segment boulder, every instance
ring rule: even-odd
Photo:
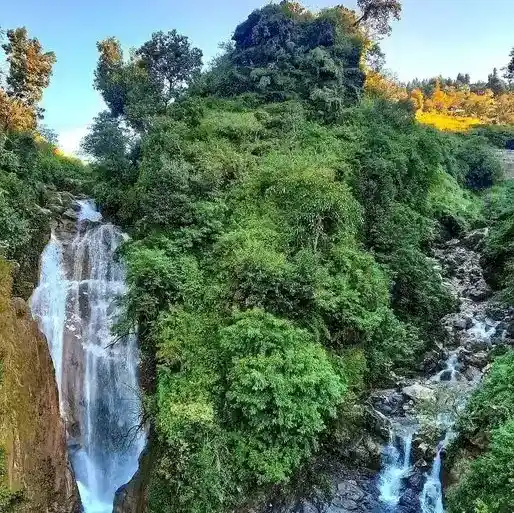
[[[347,480],[349,481],[344,481],[338,484],[337,487],[338,495],[343,498],[357,502],[363,500],[365,496],[365,492],[357,485],[356,481],[352,480]]]
[[[485,228],[476,229],[472,231],[468,234],[462,239],[462,245],[468,249],[473,250],[480,250],[483,246],[485,240],[488,234],[489,230],[486,226]]]
[[[428,375],[434,373],[438,368],[440,364],[441,355],[441,351],[431,350],[425,356],[422,363],[422,370]],[[402,394],[397,394],[400,395]]]
[[[464,292],[468,297],[475,301],[482,301],[486,299],[491,296],[492,290],[488,284],[487,284],[482,276],[474,284],[466,288]]]
[[[376,410],[372,407],[366,407],[365,412],[365,419],[366,425],[370,432],[375,434],[386,440],[389,438],[389,434],[391,429],[391,421],[381,412]]]
[[[414,489],[407,488],[401,497],[399,503],[401,513],[419,513],[419,504],[420,502],[419,495]]]
[[[463,314],[465,315],[459,315],[454,318],[452,326],[456,329],[459,330],[466,330],[471,328],[473,323],[473,320],[471,316],[467,314]]]
[[[480,380],[482,376],[482,372],[476,367],[472,366],[470,366],[465,370],[464,375],[468,381],[474,382]]]
[[[486,351],[477,351],[479,352],[471,353],[467,352],[463,354],[463,358],[466,365],[470,365],[475,367],[479,369],[483,369],[489,362],[489,353]]]
[[[395,389],[388,389],[377,391],[371,394],[370,401],[374,409],[380,413],[386,415],[393,415],[398,413],[401,411],[401,407],[404,401],[404,396]]]
[[[492,302],[486,306],[485,312],[488,317],[494,321],[503,321],[508,314],[504,305],[500,303]]]
[[[69,208],[65,210],[62,215],[67,219],[76,221],[78,219],[78,215],[76,211],[71,208]]]
[[[422,385],[418,383],[412,384],[414,385],[407,386],[402,389],[402,392],[405,396],[414,401],[435,401],[435,392],[430,388]]]

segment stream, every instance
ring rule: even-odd
[[[465,241],[451,240],[436,251],[436,258],[450,290],[459,301],[459,310],[445,317],[442,322],[448,334],[447,340],[437,350],[444,357],[436,361],[428,357],[429,371],[420,378],[406,381],[399,390],[383,391],[377,395],[383,400],[374,406],[388,419],[390,428],[390,442],[383,451],[382,466],[378,479],[379,503],[378,511],[385,513],[444,513],[442,470],[445,449],[455,436],[454,425],[472,391],[480,382],[484,368],[488,362],[488,353],[496,341],[501,340],[500,322],[491,318],[488,312],[490,291],[484,279],[478,250],[481,240],[480,232],[474,232]]]
[[[32,313],[47,339],[54,365],[59,393],[61,414],[65,422],[69,452],[85,513],[112,513],[116,490],[129,481],[138,468],[138,459],[147,439],[141,426],[141,401],[137,374],[139,361],[137,339],[133,334],[116,338],[111,331],[120,313],[119,300],[126,292],[124,267],[116,257],[116,250],[126,237],[116,226],[101,221],[102,217],[90,200],[81,200],[74,203],[75,219],[56,226],[41,258],[40,281],[31,299]]]
[[[456,310],[441,319],[441,337],[427,353],[420,355],[420,363],[415,375],[408,377],[391,373],[385,380],[390,388],[373,390],[364,406],[363,424],[351,441],[323,453],[316,462],[316,475],[323,476],[322,485],[315,481],[299,482],[290,496],[278,497],[267,504],[264,513],[444,513],[445,490],[447,471],[444,462],[447,448],[456,435],[455,425],[471,394],[478,385],[490,364],[493,347],[514,343],[511,326],[514,320],[514,309],[504,307],[493,301],[492,291],[486,282],[480,262],[481,251],[488,229],[481,229],[443,243],[434,250],[433,264],[456,301]]]

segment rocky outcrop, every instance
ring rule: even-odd
[[[119,488],[115,495],[113,513],[145,513],[147,510],[147,486],[151,470],[152,456],[152,451],[153,445],[150,442],[142,453],[139,459],[139,468],[130,481],[125,485]],[[150,441],[154,436],[150,435]]]
[[[10,299],[11,289],[10,264],[0,260],[0,353],[3,371],[0,389],[0,402],[2,411],[1,442],[6,453],[8,480],[11,489],[21,489],[25,500],[19,510],[25,513],[80,513],[79,496],[67,454],[65,432],[59,410],[59,402],[53,366],[47,343],[29,314],[26,302],[20,298]]]

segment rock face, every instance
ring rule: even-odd
[[[3,371],[0,393],[0,399],[4,422],[1,429],[1,437],[6,453],[7,472],[10,488],[23,490],[25,500],[19,511],[26,513],[79,513],[81,509],[78,492],[67,454],[64,426],[60,417],[58,396],[53,367],[45,338],[41,335],[35,322],[29,317],[28,308],[24,300],[19,298],[10,299],[11,287],[10,269],[6,262],[0,261],[0,347]]]
[[[113,513],[145,513],[147,510],[147,483],[150,472],[152,457],[152,445],[150,442],[139,458],[139,466],[138,470],[127,484],[119,488],[114,499],[114,504]],[[151,440],[154,435],[150,435]]]

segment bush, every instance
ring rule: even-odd
[[[501,427],[493,431],[489,451],[472,463],[470,468],[457,488],[448,498],[449,513],[466,513],[476,511],[486,511],[490,513],[508,513],[514,510],[514,489],[512,485],[514,478],[514,418]]]
[[[251,310],[236,317],[235,322],[220,331],[220,347],[227,364],[226,372],[227,388],[224,403],[225,422],[235,433],[236,454],[243,468],[247,466],[259,483],[276,483],[286,480],[303,459],[311,454],[316,447],[317,436],[323,431],[327,419],[335,414],[335,408],[342,400],[346,388],[334,370],[324,349],[316,343],[308,332],[294,327],[291,323],[276,318],[260,310]]]
[[[514,150],[514,127],[507,125],[484,125],[476,128],[473,132],[478,135],[488,140],[489,143],[498,148],[505,149]]]
[[[481,190],[492,186],[502,178],[502,167],[498,158],[491,149],[479,138],[472,137],[467,139],[461,147],[458,156],[464,166],[464,180],[467,187],[473,190]]]
[[[499,427],[514,417],[514,395],[512,391],[514,387],[514,350],[496,359],[490,372],[485,379],[481,387],[474,393],[467,406],[465,413],[459,422],[462,435],[466,437],[473,438],[478,432],[486,434],[495,428]]]

